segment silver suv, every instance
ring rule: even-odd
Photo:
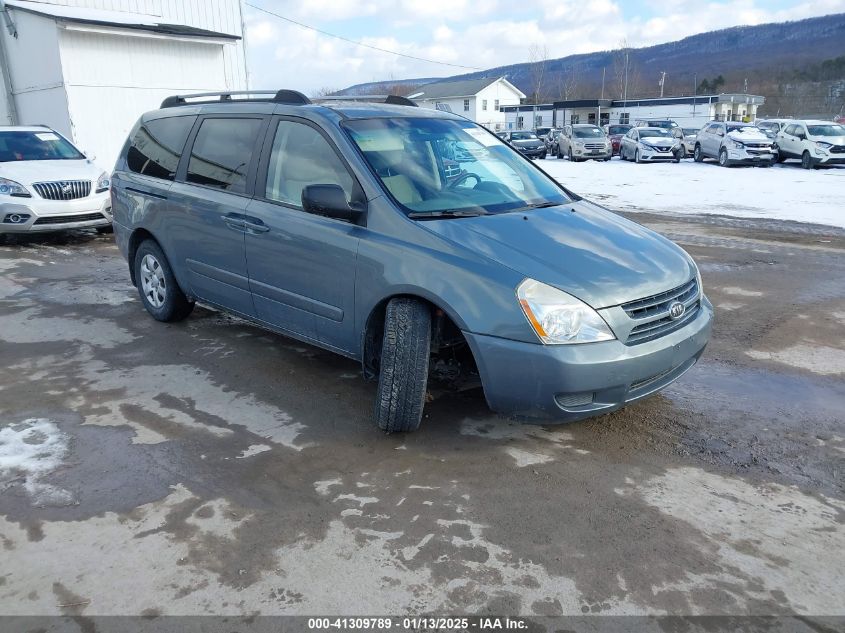
[[[612,146],[610,140],[602,129],[592,124],[576,124],[565,126],[558,138],[557,157],[562,159],[565,154],[572,162],[594,159],[605,161],[609,161],[612,155]]]
[[[769,167],[776,161],[776,152],[771,139],[753,125],[748,123],[715,121],[708,124],[698,132],[694,150],[694,158],[695,162],[701,162],[706,158],[714,158],[718,160],[720,166],[727,167],[743,164],[750,164]]]

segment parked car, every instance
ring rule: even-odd
[[[573,420],[608,412],[660,390],[684,374],[701,355],[709,338],[713,313],[695,263],[684,250],[650,230],[572,194],[491,132],[457,115],[407,106],[335,101],[319,104],[292,90],[271,95],[169,97],[159,110],[145,113],[131,131],[114,169],[113,186],[116,240],[145,309],[159,322],[185,319],[197,301],[230,311],[269,329],[360,361],[366,377],[378,379],[374,419],[384,431],[411,431],[420,425],[430,375],[463,374],[479,380],[490,408],[505,414]],[[463,164],[465,174],[447,183],[440,169],[442,151],[453,142],[474,146],[485,159]]]
[[[558,144],[557,157],[562,159],[565,154],[571,162],[575,162],[592,159],[607,161],[612,157],[612,144],[601,128],[591,124],[574,124],[564,126],[562,133],[558,136]]]
[[[612,148],[612,155],[618,155],[621,144],[621,138],[634,126],[627,124],[609,124],[604,126],[603,125],[603,130],[610,140]]]
[[[546,146],[546,150],[547,154],[556,155],[557,138],[561,131],[559,128],[551,128],[547,134],[541,137],[541,140],[543,140]]]
[[[524,155],[530,158],[537,158],[542,159],[546,158],[546,147],[544,142],[538,138],[533,131],[518,131],[508,132],[506,140]]]
[[[631,160],[637,163],[646,162],[673,161],[679,163],[683,153],[683,148],[670,130],[662,128],[654,128],[634,127],[623,137],[620,149],[620,159],[625,160]]]
[[[669,130],[671,133],[677,140],[679,144],[683,145],[685,135],[682,128],[674,120],[666,119],[644,119],[635,121],[635,127],[659,128]]]
[[[776,137],[779,132],[787,125],[794,121],[791,119],[779,119],[760,119],[755,121],[755,126],[769,133],[773,133]]]
[[[0,240],[7,234],[42,232],[92,227],[104,232],[111,229],[110,177],[61,134],[45,126],[1,126],[0,131]]]
[[[553,127],[537,127],[533,130],[536,136],[542,140],[545,140],[546,136],[550,133]]]
[[[684,151],[684,156],[688,157],[693,155],[698,132],[700,128],[682,128],[683,136],[681,141]]]
[[[696,162],[701,162],[706,158],[716,158],[721,166],[726,167],[743,164],[749,164],[767,167],[772,165],[776,161],[777,152],[771,140],[751,123],[714,121],[703,127],[698,133],[694,151],[694,158]]]
[[[800,159],[803,168],[808,169],[831,165],[845,164],[845,126],[839,123],[817,120],[794,121],[783,128],[777,135],[778,160],[782,161],[791,158]]]

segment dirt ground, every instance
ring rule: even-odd
[[[442,395],[429,404],[419,433],[383,436],[370,421],[376,385],[363,381],[359,365],[199,306],[183,324],[160,325],[145,314],[111,237],[87,233],[19,239],[0,248],[0,434],[32,457],[0,473],[0,615],[419,613],[622,614],[788,614],[845,615],[845,468],[845,231],[780,222],[638,215],[632,216],[677,241],[697,259],[717,315],[713,339],[700,364],[661,394],[605,417],[563,426],[530,426],[492,415],[479,391]]]

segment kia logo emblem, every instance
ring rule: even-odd
[[[669,305],[669,315],[672,320],[680,319],[684,315],[686,310],[685,305],[676,301]]]

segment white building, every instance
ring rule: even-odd
[[[526,96],[505,78],[501,77],[429,83],[407,96],[423,107],[434,109],[443,109],[466,117],[494,131],[503,130],[505,125],[505,115],[502,110],[505,106],[519,104]]]
[[[640,119],[668,119],[676,121],[681,127],[701,128],[707,121],[720,120],[753,121],[757,115],[757,110],[765,101],[764,96],[743,94],[720,94],[683,97],[670,97],[646,99],[610,100],[595,99],[562,101],[534,106],[527,105],[505,108],[507,129],[524,129],[541,126],[560,126],[576,123],[590,123],[600,125],[611,123],[633,123]],[[539,116],[542,122],[531,125],[531,121]]]
[[[0,47],[0,124],[45,124],[51,126],[97,157],[97,162],[107,169],[111,168],[132,125],[143,112],[157,108],[166,96],[181,93],[247,89],[248,83],[244,45],[241,0],[5,0],[0,4]]]

